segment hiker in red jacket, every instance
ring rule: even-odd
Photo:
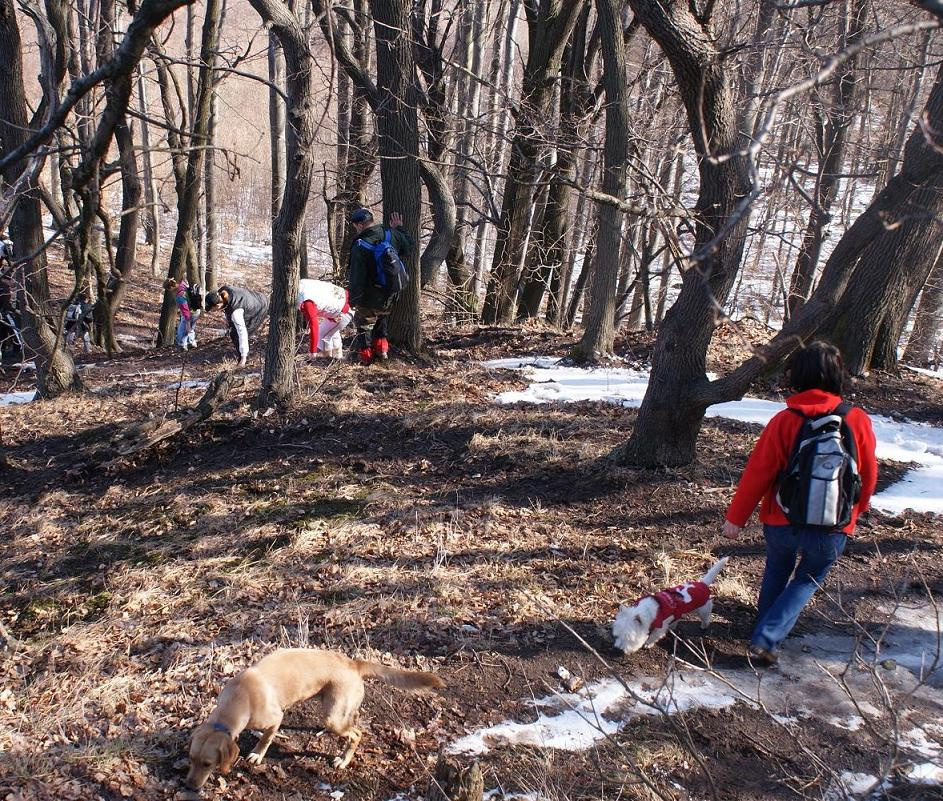
[[[763,663],[775,663],[778,649],[795,624],[801,612],[845,548],[848,535],[853,533],[858,516],[868,508],[877,480],[876,443],[869,416],[860,408],[843,405],[841,394],[845,376],[841,355],[836,347],[818,340],[796,353],[788,372],[790,385],[797,392],[786,400],[787,409],[777,414],[764,429],[748,461],[727,514],[722,536],[736,540],[759,502],[766,543],[767,559],[758,602],[757,621],[751,639],[750,654]],[[792,458],[801,428],[807,440],[809,428],[802,429],[810,418],[820,418],[808,425],[817,426],[836,411],[841,422],[841,442],[851,438],[848,465],[855,461],[861,486],[857,499],[847,497],[847,523],[831,526],[790,522],[807,512],[792,503],[790,518],[783,507],[783,472],[800,463]],[[828,498],[833,498],[837,485],[819,484],[832,487]]]
[[[310,279],[299,280],[298,307],[307,321],[309,334],[309,354],[316,354],[319,350],[332,359],[343,359],[343,351],[341,333],[353,319],[348,298],[347,290],[330,282]]]

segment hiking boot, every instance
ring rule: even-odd
[[[360,349],[358,353],[359,358],[362,365],[366,366],[371,364],[373,359],[374,354],[371,347],[367,346]]]
[[[389,344],[387,338],[383,337],[374,339],[373,344],[373,348],[374,356],[382,360],[388,360]]]
[[[768,667],[776,664],[778,660],[777,654],[758,645],[752,644],[748,648],[748,653],[751,660],[757,662],[759,665]]]

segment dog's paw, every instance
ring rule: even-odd
[[[258,765],[262,763],[264,757],[260,754],[254,752],[250,752],[246,757],[247,761],[251,764]]]
[[[347,767],[351,760],[352,756],[348,756],[338,756],[332,759],[332,764],[335,769],[342,769]]]

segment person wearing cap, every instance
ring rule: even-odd
[[[206,311],[210,312],[222,309],[226,315],[231,339],[239,354],[239,366],[245,366],[249,350],[249,336],[261,326],[268,314],[269,300],[266,296],[246,288],[224,285],[217,290],[207,294],[205,301]]]
[[[341,333],[352,320],[347,290],[326,281],[310,279],[299,280],[298,307],[308,321],[309,339],[309,353],[314,354],[321,351],[332,359],[343,359],[343,351]]]
[[[390,213],[389,229],[375,222],[370,209],[360,208],[351,215],[351,222],[356,232],[356,236],[351,248],[348,272],[349,304],[355,308],[354,322],[357,330],[356,345],[361,363],[367,365],[375,359],[388,359],[389,345],[387,336],[389,311],[395,296],[388,293],[376,280],[376,262],[372,248],[383,241],[387,230],[391,232],[391,244],[401,259],[405,259],[414,246],[413,240],[402,228],[402,215],[397,212]]]

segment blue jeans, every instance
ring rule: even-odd
[[[801,612],[845,548],[847,537],[843,532],[788,525],[764,525],[764,533],[766,541],[767,559],[758,604],[757,623],[751,638],[752,644],[774,652],[793,628]],[[795,560],[801,555],[798,566]]]

